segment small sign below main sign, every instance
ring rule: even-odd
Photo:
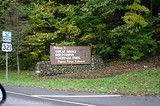
[[[2,41],[5,42],[11,43],[11,39],[12,33],[8,31],[3,31],[2,34]]]

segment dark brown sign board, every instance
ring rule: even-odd
[[[58,65],[73,64],[91,64],[91,48],[88,46],[50,46],[50,60],[52,65]]]

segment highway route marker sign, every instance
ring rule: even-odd
[[[2,48],[1,48],[3,52],[6,52],[6,79],[8,82],[8,52],[11,52],[12,50],[12,46],[11,41],[12,33],[8,31],[3,31],[2,34],[2,39],[3,43],[2,44]]]

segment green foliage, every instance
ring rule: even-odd
[[[56,40],[58,39],[58,35],[57,37],[54,33],[55,29],[55,25],[56,21],[54,18],[55,18],[53,14],[56,10],[55,5],[55,3],[50,1],[49,2],[35,3],[31,3],[33,4],[32,6],[34,7],[31,7],[25,10],[26,14],[27,14],[29,19],[29,23],[32,23],[27,27],[29,28],[24,31],[25,33],[25,39],[27,46],[28,44],[28,48],[25,52],[24,50],[24,54],[27,53],[29,54],[24,56],[28,58],[28,59],[22,61],[29,61],[31,60],[37,62],[35,61],[45,60],[49,60],[49,48],[51,44],[52,43]]]
[[[71,46],[91,46],[92,50],[92,54],[98,54],[105,58],[109,58],[119,56],[118,58],[122,58],[136,60],[140,59],[144,56],[155,53],[157,47],[157,43],[160,42],[159,37],[159,19],[157,15],[159,13],[157,8],[160,4],[153,0],[150,2],[143,0],[81,0],[77,0],[77,2],[70,0],[33,0],[19,1],[20,5],[15,5],[16,3],[11,4],[14,9],[9,7],[11,0],[4,0],[0,2],[0,28],[2,29],[6,28],[7,29],[13,28],[11,29],[18,31],[20,36],[14,36],[13,43],[18,49],[17,43],[20,42],[19,53],[22,67],[25,67],[26,70],[29,66],[34,65],[38,61],[45,60],[49,60],[49,53],[50,45]],[[16,49],[14,49],[14,53],[12,54],[13,60],[12,62],[16,63]],[[18,26],[15,27],[15,25],[18,21]],[[14,12],[18,12],[18,14],[13,14]],[[8,23],[10,25],[5,25],[4,23]],[[30,61],[34,61],[31,64]],[[18,15],[18,19],[16,18]]]
[[[155,49],[157,48],[155,41],[153,40],[152,39],[150,35],[150,34],[141,33],[143,34],[139,34],[131,36],[127,36],[124,38],[123,38],[122,42],[124,43],[120,49],[119,48],[120,55],[122,58],[127,59],[137,60],[141,59],[144,56],[149,54],[153,54],[155,53]]]
[[[150,26],[152,22],[151,21],[149,25],[149,21],[148,23],[149,17],[148,13],[149,14],[150,12],[148,8],[142,5],[140,5],[141,1],[139,0],[134,0],[134,3],[130,5],[128,5],[127,4],[126,9],[131,11],[127,12],[126,13],[123,18],[124,22],[125,20],[126,25],[125,25],[115,28],[116,29],[112,31],[113,35],[115,34],[118,35],[118,32],[120,36],[123,37],[120,41],[121,41],[121,46],[119,50],[118,50],[120,54],[119,54],[122,58],[135,60],[142,59],[140,58],[149,54],[154,54],[157,48],[157,44],[156,44],[155,40],[154,40],[150,37],[153,36],[153,31],[148,29],[147,27],[151,28]],[[148,19],[146,17],[148,14]],[[144,26],[145,28],[147,30],[144,30]]]
[[[76,45],[75,42],[70,42],[64,41],[59,44],[56,45],[58,46],[72,46]]]
[[[110,36],[112,38],[111,40],[112,42],[112,39],[117,39],[119,40],[115,43],[117,44],[116,47],[117,47],[119,56],[124,59],[138,60],[142,58],[144,56],[152,54],[155,54],[157,48],[157,44],[156,44],[155,40],[152,39],[153,33],[147,28],[141,28],[137,29],[133,26],[127,25],[124,25],[120,26],[111,31]]]
[[[6,14],[7,7],[11,0],[1,0],[0,3],[0,30],[4,29],[5,28],[4,23],[5,23],[4,19],[5,19],[4,15]]]
[[[123,19],[126,23],[134,26],[135,25],[139,24],[140,26],[145,27],[149,24],[148,23],[141,14],[144,13],[142,14],[146,13],[144,14],[149,14],[150,12],[148,8],[142,5],[140,5],[140,0],[134,0],[134,3],[131,5],[129,5],[125,8],[128,10],[130,10],[130,12],[127,12],[123,18]]]
[[[140,13],[140,12],[148,14],[146,13],[150,13],[150,11],[146,6],[140,5],[141,1],[139,0],[134,0],[134,3],[132,5],[128,5],[127,4],[126,9],[133,11],[131,12],[136,12],[136,11]]]
[[[75,43],[77,39],[77,35],[81,34],[80,33],[80,29],[76,26],[75,22],[70,19],[73,18],[74,14],[74,6],[66,6],[62,5],[56,6],[54,2],[50,1],[48,2],[44,2],[36,4],[37,3],[33,3],[33,8],[31,8],[27,10],[26,11],[32,24],[29,27],[27,32],[29,33],[32,32],[30,36],[26,36],[26,39],[29,45],[30,45],[29,53],[33,60],[39,61],[40,60],[49,60],[49,51],[50,45],[75,45]],[[30,51],[33,50],[35,51]]]
[[[65,18],[61,20],[56,25],[57,30],[54,32],[55,37],[56,36],[58,36],[59,40],[58,40],[54,42],[56,45],[61,43],[62,42],[76,42],[77,36],[80,34],[81,30],[77,27],[75,23],[71,21],[72,22],[68,22],[68,21],[67,17],[65,20]]]
[[[32,23],[30,27],[31,27],[30,29],[34,31],[47,32],[49,27],[50,31],[51,29],[54,30],[54,26],[53,24],[54,24],[56,20],[54,19],[54,15],[52,14],[56,11],[55,4],[56,3],[49,1],[51,2],[44,2],[41,4],[39,4],[33,3],[33,8],[30,8],[26,9],[26,13],[27,13],[29,17],[29,21],[31,21],[31,23]]]
[[[27,38],[28,42],[28,43],[30,46],[30,50],[34,50],[33,51],[29,51],[30,56],[28,57],[30,57],[34,60],[48,60],[49,58],[49,48],[52,42],[56,39],[57,39],[57,35],[56,37],[53,33],[37,33],[34,35],[30,36]]]
[[[124,21],[128,24],[132,25],[133,26],[136,24],[138,24],[142,26],[142,27],[146,27],[148,25],[148,21],[147,23],[144,18],[141,16],[135,13],[129,12],[127,12],[124,17]]]
[[[38,4],[34,4],[34,8],[29,15],[33,23],[32,25],[34,31],[43,33],[48,32],[52,32],[52,37],[50,34],[42,36],[38,34],[31,36],[31,45],[35,47],[36,46],[38,47],[38,51],[31,52],[36,57],[44,57],[38,54],[48,55],[44,51],[49,51],[49,44],[56,45],[88,45],[92,47],[92,53],[101,55],[102,57],[118,55],[123,58],[136,60],[141,58],[141,57],[146,55],[146,54],[155,52],[156,44],[147,33],[151,32],[142,33],[143,27],[147,27],[149,24],[147,20],[144,16],[150,13],[149,9],[141,4],[140,6],[141,0],[134,0],[133,4],[129,4],[124,0],[119,1],[109,0],[108,1],[104,0],[101,1],[97,0],[90,0],[76,6],[70,5],[61,5],[55,6],[56,3],[51,1]],[[137,39],[144,41],[142,42],[148,41],[145,43],[137,43]],[[147,45],[153,46],[153,49],[149,50]],[[131,46],[135,46],[133,50],[129,48],[133,47]],[[127,25],[123,25],[123,21],[124,21]],[[125,9],[128,11],[124,14]],[[43,46],[45,47],[40,47],[40,45]],[[117,18],[118,14],[120,16]],[[123,15],[123,20],[121,18]],[[147,50],[151,52],[147,52]]]

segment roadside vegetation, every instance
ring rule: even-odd
[[[0,51],[0,83],[8,85],[25,86],[38,87],[50,89],[91,92],[96,93],[142,95],[150,95],[155,96],[160,95],[160,70],[159,65],[160,58],[158,57],[155,64],[146,65],[148,61],[144,64],[139,63],[133,64],[136,62],[151,56],[155,56],[160,53],[160,4],[159,0],[0,0],[0,39],[2,30],[3,31],[8,31],[12,32],[12,43],[13,51],[9,55],[9,81],[5,81],[5,53]],[[50,61],[50,45],[59,46],[90,46],[92,55],[100,55],[104,61],[112,60],[111,64],[107,64],[107,68],[103,70],[99,71],[69,74],[69,75],[49,77],[37,78],[33,76],[34,71],[36,63],[40,61]],[[119,60],[131,61],[134,63],[126,66],[122,63],[120,64],[112,61],[115,58]],[[0,44],[3,43],[1,39]],[[30,71],[23,71],[28,70]]]
[[[9,55],[9,67],[14,70],[17,68],[18,72],[21,70],[29,70],[34,69],[36,63],[40,61],[49,61],[49,51],[50,45],[59,46],[91,46],[92,54],[96,55],[100,55],[104,60],[109,59],[116,58],[136,61],[141,59],[149,55],[154,55],[159,52],[160,38],[160,2],[157,0],[0,0],[0,31],[8,31],[12,32],[12,39],[13,51]],[[5,70],[5,53],[0,52],[1,59],[0,60],[0,68]]]
[[[153,68],[151,69],[145,69],[137,70],[130,72],[110,77],[98,78],[90,79],[86,79],[66,78],[46,78],[48,77],[39,78],[33,77],[33,72],[31,71],[25,71],[21,72],[18,76],[16,71],[9,71],[9,79],[10,80],[6,81],[5,76],[5,71],[3,70],[0,71],[0,83],[7,85],[22,86],[36,87],[49,89],[60,90],[64,90],[78,92],[82,91],[85,92],[97,93],[108,94],[116,94],[131,95],[160,96],[160,68]]]

